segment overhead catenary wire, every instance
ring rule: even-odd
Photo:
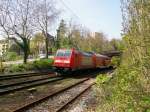
[[[85,26],[86,28],[86,26],[78,15],[66,4],[63,0],[59,0],[63,6],[68,10],[66,11],[70,11],[71,13],[71,15],[72,13],[74,17],[75,17],[80,21],[81,25]]]
[[[65,8],[71,12],[74,16],[80,20],[81,20],[79,16],[66,4],[63,0],[60,0],[60,1]]]

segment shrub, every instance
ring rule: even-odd
[[[18,64],[20,65],[11,65],[5,68],[5,72],[10,72],[11,73],[16,72],[20,72],[25,71],[24,65],[22,64]]]
[[[53,63],[53,60],[51,59],[42,59],[44,60],[40,60],[32,62],[25,64],[12,65],[5,67],[5,72],[12,72],[10,73],[15,72],[21,72],[26,71],[39,70],[50,69]]]
[[[120,66],[115,72],[115,75],[110,81],[107,76],[103,75],[101,75],[96,78],[97,88],[98,88],[97,93],[99,96],[100,104],[97,110],[99,112],[106,112],[110,111],[115,110],[115,112],[125,112],[123,111],[132,112],[148,112],[150,108],[146,108],[150,106],[150,95],[149,95],[145,92],[143,92],[144,88],[144,87],[141,81],[140,83],[139,80],[143,80],[140,74],[140,70],[139,70],[135,67]],[[142,90],[141,88],[142,86]]]
[[[13,61],[16,60],[17,56],[17,53],[13,52],[7,52],[5,55],[5,60],[9,61]]]
[[[33,66],[38,69],[42,69],[40,68],[45,69],[51,68],[52,64],[53,64],[53,60],[51,59],[42,59],[38,61],[34,61],[33,64]]]
[[[99,84],[97,85],[105,83],[109,81],[111,77],[106,74],[101,74],[97,76],[96,79],[96,84]]]
[[[4,59],[2,60],[7,61],[13,61],[17,60],[22,59],[22,56],[21,55],[17,55],[17,53],[15,52],[8,52],[4,55]]]
[[[111,65],[114,67],[118,67],[119,66],[121,62],[121,58],[119,57],[113,57],[111,60]]]

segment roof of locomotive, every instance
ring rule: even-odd
[[[86,52],[78,50],[74,48],[69,48],[71,49],[67,48],[62,48],[57,50],[58,51],[62,51],[60,50],[64,51],[67,50],[65,51],[70,50],[71,52],[76,51],[82,53],[84,55],[88,56],[95,55],[99,57],[108,58],[110,57],[100,54],[98,54],[94,52]]]
[[[68,48],[63,48],[56,50],[59,51],[66,51],[70,50],[71,52],[76,51],[82,53],[83,55],[90,56],[94,54],[90,52],[86,52],[78,50],[74,48],[66,49]]]
[[[95,54],[96,56],[106,58],[110,58],[110,57],[100,54]]]
[[[61,48],[56,51],[61,51],[62,49],[62,51],[66,50],[70,50],[71,51],[76,50],[74,48],[68,49],[70,48]]]

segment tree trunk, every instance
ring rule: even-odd
[[[24,64],[28,63],[27,62],[28,56],[29,56],[30,48],[29,47],[30,41],[25,38],[24,37],[23,43],[24,41],[24,50],[23,48],[24,54]]]
[[[48,38],[47,36],[45,40],[46,40],[45,44],[46,42],[46,57],[48,60]]]
[[[59,49],[60,47],[60,30],[58,28],[57,32],[57,36],[56,43],[56,48]]]
[[[24,64],[28,63],[27,62],[28,56],[28,51],[26,50],[24,50]]]

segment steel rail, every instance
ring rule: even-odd
[[[26,110],[31,107],[35,105],[36,104],[38,104],[49,98],[54,96],[71,88],[77,85],[78,84],[79,84],[87,80],[92,76],[94,77],[94,74],[97,74],[99,72],[97,71],[94,72],[89,74],[89,73],[87,74],[86,72],[87,76],[88,74],[90,75],[89,78],[85,78],[81,81],[77,82],[79,83],[73,84],[64,88],[60,90],[58,90],[54,93],[49,93],[46,95],[39,98],[35,99],[32,101],[28,103],[23,104],[19,107],[16,107],[11,111],[16,112],[24,112],[22,111]],[[37,86],[35,85],[31,85],[31,87],[33,86]],[[42,84],[38,84],[36,85],[40,85]],[[43,84],[45,84],[44,82]],[[30,87],[29,85],[28,87]],[[62,108],[64,108],[63,106]]]
[[[15,87],[11,88],[7,87],[9,88],[0,89],[0,95],[8,94],[8,93],[16,91],[27,88],[41,85],[54,82],[65,79],[62,77],[57,77],[55,78],[54,78],[50,79],[52,78],[40,81],[33,82],[29,84],[19,85]]]
[[[0,76],[0,80],[6,80],[15,78],[19,78],[30,77],[35,76],[46,75],[50,73],[51,74],[54,72],[38,72],[36,73],[26,73],[13,75],[6,75]]]
[[[69,89],[73,88],[73,87],[82,83],[90,79],[88,78],[86,78],[84,79],[83,80],[76,83],[68,87],[66,87],[60,90],[55,92],[55,93],[45,96],[44,97],[32,102],[32,103],[27,104],[22,106],[23,107],[20,107],[12,112],[22,112],[26,110],[36,104],[40,104],[38,103],[42,102],[47,99],[61,93]]]
[[[52,78],[56,78],[54,77],[47,76],[46,78],[40,78],[32,80],[23,81],[10,84],[4,84],[0,85],[0,89],[14,86],[23,84],[35,82],[44,80]]]
[[[72,103],[79,97],[88,90],[95,84],[93,83],[88,86],[78,94],[71,99],[59,108],[56,112],[60,112],[64,110],[68,105]]]

